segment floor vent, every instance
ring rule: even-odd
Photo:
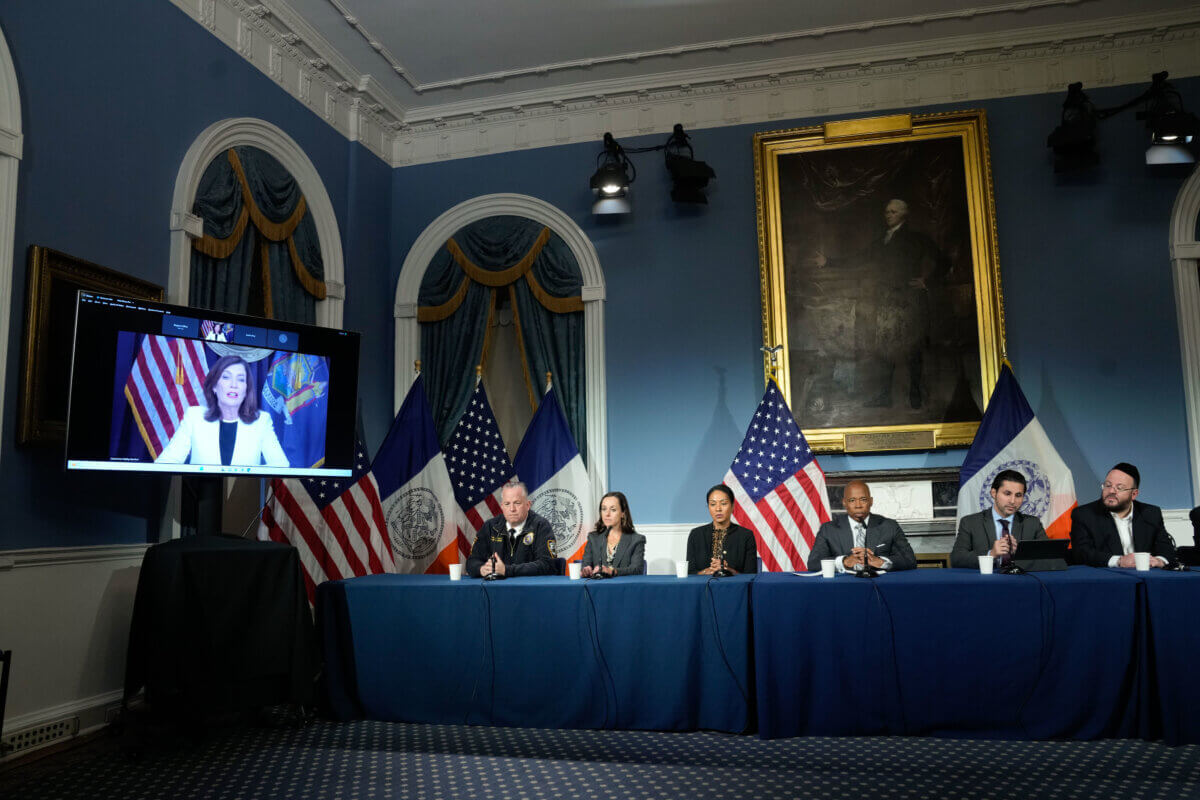
[[[74,716],[8,734],[3,737],[1,750],[3,755],[7,755],[43,746],[53,742],[69,738],[77,734],[79,730],[80,720],[78,716]]]

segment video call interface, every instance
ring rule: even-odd
[[[68,425],[67,468],[148,472],[347,477],[353,465],[359,337],[356,333],[80,292],[78,297]]]

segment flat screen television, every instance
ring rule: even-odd
[[[67,426],[66,469],[214,475],[243,475],[341,478],[353,474],[360,337],[359,333],[79,291],[77,298]]]

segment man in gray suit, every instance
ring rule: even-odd
[[[979,567],[978,556],[989,555],[1002,561],[1010,559],[1019,541],[1048,538],[1041,522],[1037,517],[1021,514],[1018,510],[1024,502],[1027,484],[1025,476],[1013,470],[1001,470],[994,479],[990,491],[993,507],[962,518],[951,554],[951,566],[975,569]]]
[[[865,563],[879,570],[892,571],[916,568],[915,556],[901,528],[894,520],[870,513],[873,502],[868,485],[861,481],[853,481],[844,488],[843,503],[848,515],[836,517],[820,527],[808,560],[810,572],[821,569],[821,559],[836,559],[835,566],[838,572],[862,570]]]

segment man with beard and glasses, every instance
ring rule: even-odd
[[[1122,462],[1115,465],[1107,474],[1101,486],[1101,498],[1072,510],[1072,557],[1076,563],[1099,567],[1135,568],[1135,552],[1151,553],[1150,566],[1161,568],[1177,559],[1173,539],[1165,528],[1160,507],[1137,501],[1140,481],[1139,470],[1131,464]]]
[[[1037,517],[1019,513],[1019,509],[1025,500],[1027,485],[1025,477],[1015,470],[1001,470],[994,479],[990,491],[994,507],[962,517],[951,555],[951,567],[977,569],[979,556],[990,555],[1002,564],[1010,561],[1019,541],[1048,539],[1041,521]]]

